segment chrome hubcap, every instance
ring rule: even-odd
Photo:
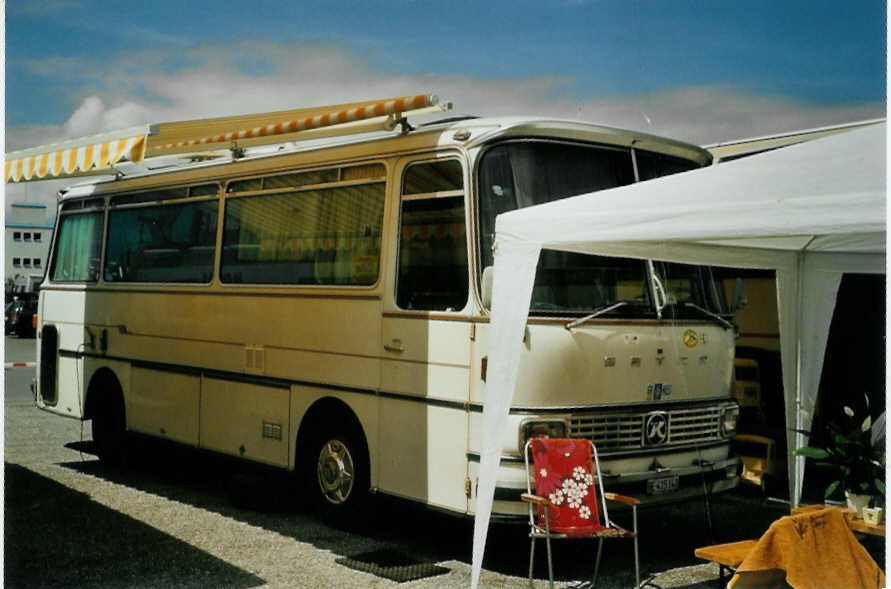
[[[333,504],[341,504],[347,501],[353,487],[354,477],[354,462],[347,447],[340,440],[333,439],[324,444],[319,455],[317,467],[318,480],[322,493],[326,500]]]

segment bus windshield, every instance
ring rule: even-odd
[[[523,140],[496,144],[483,154],[478,167],[480,248],[481,269],[494,264],[492,248],[495,232],[495,217],[500,213],[582,194],[634,183],[635,173],[630,149],[546,140]],[[655,315],[655,306],[651,300],[646,261],[641,260],[589,255],[543,249],[538,263],[530,310],[536,314],[584,314],[601,311],[604,316],[650,317]],[[724,312],[712,296],[713,284],[705,288],[703,281],[711,281],[711,273],[701,274],[699,267],[672,264],[660,266],[663,271],[670,268],[672,278],[669,282],[676,293],[670,302],[691,302],[714,313]],[[696,162],[668,156],[636,151],[639,178],[647,179],[697,168]]]
[[[710,267],[675,263],[654,262],[654,269],[657,278],[665,291],[665,303],[670,316],[678,318],[688,318],[701,316],[703,310],[718,314],[728,314],[727,307],[721,286],[714,278]]]

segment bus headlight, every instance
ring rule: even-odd
[[[564,419],[542,419],[535,418],[526,420],[520,424],[519,433],[519,447],[521,454],[528,439],[535,437],[541,437],[564,438],[568,436],[568,422]]]
[[[721,414],[721,431],[724,437],[731,437],[736,434],[739,412],[739,406],[734,404],[724,407]]]

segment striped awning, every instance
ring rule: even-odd
[[[440,101],[433,93],[373,101],[254,114],[154,124],[114,132],[6,154],[6,182],[13,182],[108,172],[109,167],[120,161],[140,162],[144,158],[212,150],[232,146],[245,147],[296,140],[300,132],[381,117],[385,117],[434,106]]]
[[[5,174],[6,182],[13,182],[46,179],[54,177],[83,175],[105,169],[123,160],[138,162],[143,160],[149,129],[149,125],[145,125],[99,135],[91,136],[9,153],[5,156]]]

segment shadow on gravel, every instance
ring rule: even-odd
[[[97,588],[102,587],[220,587],[247,588],[263,585],[265,580],[233,566],[149,526],[94,502],[85,494],[77,492],[17,465],[5,463],[4,550],[5,586],[19,588],[40,587],[44,588],[63,587]]]
[[[408,502],[377,495],[370,503],[366,519],[341,530],[322,521],[301,499],[295,474],[253,468],[227,458],[152,441],[140,446],[127,470],[110,470],[86,454],[84,462],[69,462],[62,466],[199,508],[293,538],[346,557],[376,549],[402,552],[423,563],[455,560],[470,563],[473,525],[472,519],[451,516]],[[641,578],[657,572],[704,563],[693,556],[694,549],[705,545],[760,537],[771,522],[788,513],[788,505],[765,502],[755,493],[740,490],[729,494],[667,506],[642,507],[639,512]],[[521,577],[528,575],[529,543],[525,521],[516,524],[494,524],[490,527],[484,569]],[[555,574],[561,582],[587,578],[593,570],[596,542],[555,542]],[[598,588],[633,586],[633,547],[630,541],[605,541]],[[547,563],[543,542],[536,549],[535,577],[547,577]],[[717,578],[710,583],[692,579],[685,589],[704,589],[717,586]],[[614,514],[618,524],[631,526],[630,514]],[[89,443],[76,443],[79,451],[90,452]]]
[[[91,442],[73,442],[66,446],[83,453],[84,461],[63,463],[63,467],[212,512],[307,543],[341,556],[350,557],[376,549],[388,549],[410,555],[417,561],[430,562],[457,559],[469,561],[472,539],[472,520],[445,515],[410,503],[379,496],[372,497],[363,519],[338,528],[322,520],[302,497],[296,475],[279,470],[259,468],[218,455],[153,441],[141,442],[127,468],[112,470],[93,458]],[[522,529],[516,528],[523,538]]]

